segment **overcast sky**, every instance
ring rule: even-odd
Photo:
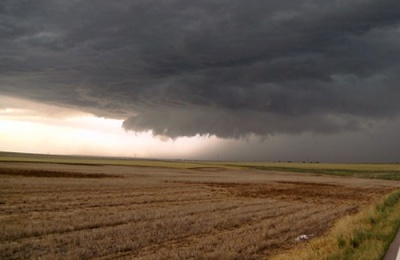
[[[180,0],[34,0],[1,0],[0,5],[0,92],[3,102],[0,106],[0,141],[9,145],[0,149],[14,149],[10,138],[23,132],[6,132],[4,125],[24,121],[15,111],[30,102],[29,110],[37,113],[47,126],[65,125],[65,121],[50,120],[61,115],[47,111],[42,106],[89,115],[119,122],[120,135],[129,135],[134,139],[144,133],[156,136],[158,146],[169,147],[180,140],[196,140],[175,148],[196,144],[200,148],[190,154],[191,158],[208,159],[263,160],[382,161],[400,161],[400,0],[329,0],[266,1],[218,0],[202,1]],[[132,155],[140,152],[121,145],[121,154]],[[170,156],[186,157],[181,153],[171,151]],[[150,151],[146,156],[164,156]],[[48,128],[54,135],[56,130]]]

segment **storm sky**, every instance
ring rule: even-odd
[[[400,0],[312,1],[217,0],[203,1],[179,0],[34,0],[1,0],[0,5],[0,96],[14,98],[82,112],[105,118],[121,120],[123,129],[134,132],[150,132],[156,136],[176,141],[181,138],[202,137],[205,143],[211,138],[219,141],[202,148],[197,154],[198,158],[207,158],[207,154],[214,158],[247,160],[400,161]],[[6,110],[10,105],[0,104],[0,109]]]

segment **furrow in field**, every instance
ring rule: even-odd
[[[235,211],[240,207],[241,214],[247,208],[260,207],[264,209],[287,207],[288,205],[281,206],[272,204],[270,205],[266,202],[257,202],[243,205],[240,201],[227,203],[222,201],[212,203],[209,201],[197,201],[195,205],[191,204],[183,205],[161,205],[165,208],[134,208],[130,211],[124,208],[123,213],[117,211],[109,212],[108,208],[105,208],[100,211],[81,211],[77,210],[74,215],[67,212],[61,212],[57,214],[41,214],[37,212],[28,216],[22,216],[14,215],[8,218],[1,218],[10,225],[2,226],[1,240],[6,241],[13,241],[29,237],[36,237],[59,233],[74,232],[86,229],[103,228],[109,226],[111,227],[119,225],[123,225],[131,222],[152,221],[163,218],[165,219],[190,215],[195,216],[203,214],[209,214],[214,212]],[[97,214],[95,220],[92,218],[95,213]],[[46,218],[46,225],[42,224]],[[74,221],[80,224],[75,226]]]
[[[137,254],[143,255],[146,252],[153,252],[172,244],[180,243],[188,240],[192,240],[196,238],[207,240],[207,237],[212,237],[216,234],[223,233],[227,231],[233,231],[239,229],[247,229],[266,220],[277,219],[281,218],[282,216],[294,214],[301,208],[304,210],[306,208],[310,208],[303,205],[299,208],[293,207],[282,207],[279,211],[278,207],[274,209],[269,209],[266,211],[261,211],[258,209],[252,209],[247,212],[241,212],[240,217],[235,218],[238,212],[233,212],[229,215],[213,215],[214,223],[211,219],[196,217],[197,222],[203,223],[202,229],[195,233],[185,233],[182,229],[174,236],[165,240],[166,241],[159,240],[147,247],[136,250]],[[184,219],[183,222],[190,222],[192,221]],[[219,219],[219,223],[215,223],[215,219]],[[196,228],[192,226],[192,230],[196,230]],[[275,213],[277,209],[280,213]],[[193,226],[198,223],[192,223]],[[133,255],[136,257],[139,255]],[[103,256],[107,258],[109,256]],[[112,259],[115,256],[111,256]]]
[[[131,234],[127,237],[135,237],[135,230],[142,230],[139,234],[153,234],[153,236],[150,235],[147,239],[150,242],[155,239],[161,237],[155,234],[160,232],[162,236],[163,231],[168,230],[177,230],[172,226],[180,226],[184,225],[188,233],[192,227],[187,223],[194,222],[199,219],[198,216],[193,216],[180,218],[177,216],[172,216],[169,218],[160,219],[149,221],[145,221],[139,225],[129,224],[129,223],[119,227],[115,226],[101,227],[95,229],[97,230],[81,230],[81,232],[77,232],[62,234],[47,234],[41,238],[37,237],[30,239],[22,241],[18,241],[18,244],[25,244],[29,249],[29,244],[36,242],[36,246],[42,244],[38,241],[46,241],[50,238],[57,238],[58,240],[67,237],[73,238],[80,237],[88,233],[103,233],[105,237],[111,237],[107,234],[116,232],[118,232],[114,230],[122,230],[126,233],[129,229]],[[207,214],[202,218],[200,216],[200,222],[205,223],[212,223],[216,226],[220,224],[212,221],[223,217],[227,215],[231,216],[235,216],[236,214],[229,213],[231,214],[220,214],[218,216]],[[9,248],[12,248],[11,244],[15,244],[15,242],[10,242],[12,243],[7,243]],[[175,223],[173,224],[167,225],[164,223]],[[140,240],[147,241],[139,238],[136,240]],[[202,229],[198,225],[197,229]],[[229,219],[225,219],[225,221],[229,221]],[[185,221],[181,222],[183,218]],[[202,221],[201,219],[206,219]],[[2,245],[6,246],[5,244]]]
[[[186,195],[186,193],[175,194],[171,196],[167,194],[166,195],[160,194],[156,196],[133,196],[135,197],[125,196],[122,198],[115,198],[111,196],[101,198],[97,198],[95,195],[89,197],[69,199],[64,199],[61,201],[50,201],[45,198],[32,198],[33,196],[28,199],[23,198],[21,199],[16,199],[8,198],[6,202],[1,207],[4,215],[11,214],[22,214],[34,211],[37,212],[66,211],[70,209],[80,208],[115,207],[127,206],[131,205],[152,204],[175,203],[192,203],[195,201],[211,201],[217,198],[222,199],[222,196],[212,194],[205,192],[201,193],[191,193],[191,195]]]
[[[319,235],[328,228],[334,219],[347,212],[345,207],[333,214],[329,207],[320,209],[314,208],[305,208],[283,214],[272,219],[268,218],[264,218],[259,221],[250,222],[235,229],[227,229],[211,234],[202,234],[195,236],[168,241],[160,245],[151,246],[145,250],[141,250],[138,255],[133,255],[141,259],[167,259],[208,257],[203,253],[208,251],[210,258],[220,258],[226,256],[226,252],[233,251],[232,255],[238,255],[243,254],[245,257],[250,255],[264,257],[274,248],[277,243],[285,243],[289,246],[293,244],[294,238],[298,235],[293,231],[298,231],[314,236]],[[315,234],[309,233],[315,231],[320,232]],[[315,219],[322,220],[322,224]],[[125,255],[119,255],[121,258]]]

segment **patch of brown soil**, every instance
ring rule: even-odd
[[[6,169],[0,168],[0,175],[22,176],[27,177],[34,177],[57,178],[115,178],[122,177],[117,175],[116,175],[89,173],[68,172],[52,171],[39,170],[27,169],[12,169],[8,168]]]
[[[396,189],[392,187],[357,188],[337,185],[316,183],[294,182],[272,182],[265,184],[241,183],[206,183],[206,185],[215,188],[223,189],[233,196],[253,198],[271,198],[314,203],[350,203],[357,202],[357,204],[364,204],[369,203],[377,198]]]
[[[194,170],[204,172],[218,172],[225,171],[227,170],[221,167],[191,167],[193,168],[189,168],[187,169]]]

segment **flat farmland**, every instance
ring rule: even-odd
[[[386,194],[400,187],[400,183],[396,181],[320,175],[309,173],[294,173],[253,169],[221,167],[174,168],[114,165],[83,165],[47,163],[0,162],[0,259],[55,258],[76,259],[264,259],[289,250],[304,242],[295,241],[297,236],[305,234],[311,238],[321,237],[340,217],[354,213],[376,201]]]

